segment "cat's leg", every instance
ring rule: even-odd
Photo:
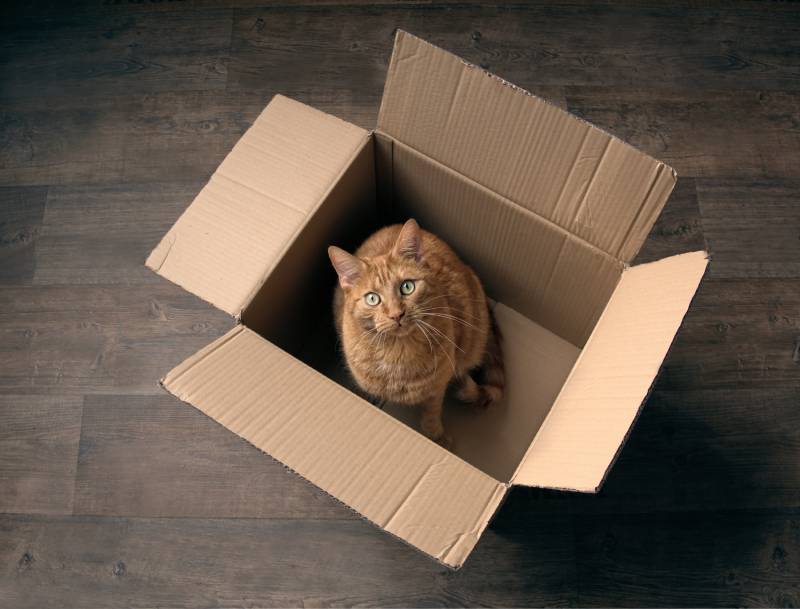
[[[458,379],[458,387],[455,395],[458,400],[482,408],[488,407],[493,401],[492,397],[483,385],[478,385],[470,374],[465,374]]]
[[[448,449],[452,443],[451,437],[445,433],[442,421],[442,411],[444,398],[445,388],[444,387],[422,403],[421,430],[428,437]]]

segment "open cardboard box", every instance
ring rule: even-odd
[[[403,31],[397,34],[376,130],[370,132],[279,95],[273,99],[146,261],[150,268],[237,318],[236,327],[176,367],[162,381],[164,387],[386,530],[452,568],[462,565],[512,484],[597,492],[632,426],[707,266],[706,252],[695,252],[629,268],[674,185],[675,171],[608,134],[522,90]],[[353,249],[377,227],[411,217],[449,243],[482,277],[504,336],[508,391],[502,403],[482,413],[460,404],[447,404],[444,424],[455,440],[452,453],[416,432],[416,410],[383,411],[356,395],[343,370],[332,323],[331,298],[336,279],[325,252],[330,243]]]

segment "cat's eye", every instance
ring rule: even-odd
[[[375,306],[380,303],[381,300],[379,295],[374,292],[368,292],[364,298],[366,303],[370,306]]]
[[[415,284],[414,280],[408,279],[403,281],[400,285],[400,290],[401,294],[405,295],[409,295],[414,292],[415,288]]]

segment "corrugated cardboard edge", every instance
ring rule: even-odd
[[[287,251],[319,208],[323,204],[342,177],[372,138],[372,131],[367,131],[340,118],[308,106],[312,109],[325,115],[330,118],[363,131],[363,141],[353,152],[336,175],[310,211],[306,215],[274,259],[269,262],[264,271],[261,278],[253,287],[237,311],[224,311],[232,316],[237,322],[241,321],[242,313]],[[174,242],[170,243],[163,255],[157,258],[153,257],[161,247],[162,242],[170,238],[171,226],[168,232],[153,247],[144,262],[145,266],[160,275],[160,270],[168,256]],[[221,308],[205,297],[191,290],[179,280],[169,280],[217,309]],[[197,194],[172,225],[177,225],[187,212],[198,196]],[[265,107],[264,112],[274,98],[284,98],[295,103],[303,103],[277,93]],[[226,159],[233,149],[225,155]]]
[[[634,417],[631,424],[620,445],[609,464],[596,488],[592,491],[575,491],[578,492],[585,492],[591,494],[596,494],[601,490],[614,466],[619,458],[632,433],[645,406],[649,400],[659,378],[663,371],[664,367],[663,362],[657,373],[654,377]],[[678,330],[673,336],[664,358],[664,362],[669,355],[680,333],[681,328],[700,287],[708,274],[709,265],[707,264],[703,274],[690,300],[686,311],[681,319]],[[699,250],[705,254],[706,261],[710,263],[712,258],[707,250]]]
[[[619,457],[632,432],[637,421],[655,386],[657,380],[663,369],[663,362],[669,354],[679,333],[682,325],[694,299],[708,272],[708,263],[712,259],[707,250],[699,250],[675,255],[695,254],[702,253],[707,263],[703,273],[687,305],[687,309],[681,319],[677,330],[673,335],[661,365],[652,380],[623,438],[603,474],[600,481],[594,489],[583,489],[568,487],[533,485],[521,484],[514,481],[523,465],[525,457],[521,462],[511,481],[511,486],[530,486],[536,488],[544,488],[561,491],[576,492],[587,494],[595,494],[599,492],[606,480],[613,466]],[[582,359],[585,348],[576,361],[570,374],[564,384],[565,388]],[[658,260],[637,266],[644,266],[660,262]],[[540,429],[547,424],[548,414]],[[611,300],[605,307],[608,308],[611,304]]]
[[[264,284],[271,273],[289,249],[320,207],[324,204],[345,173],[349,170],[353,163],[369,143],[373,133],[365,131],[365,136],[362,143],[347,160],[339,172],[334,178],[326,190],[282,248],[276,258],[269,266],[267,270],[263,275],[260,281],[256,284],[248,295],[245,302],[240,310],[235,317],[239,321],[244,310]]]
[[[381,104],[378,115],[376,131],[383,133],[380,127],[384,108],[384,100],[390,78],[396,68],[398,57],[394,51],[398,46],[399,39],[403,36],[414,38],[432,47],[457,59],[463,64],[471,69],[478,70],[503,85],[521,94],[538,99],[555,109],[572,117],[591,128],[595,129],[624,145],[632,148],[653,161],[660,164],[665,168],[670,171],[674,179],[677,180],[678,175],[675,169],[638,147],[621,139],[610,132],[563,108],[545,98],[516,85],[493,73],[477,65],[467,61],[457,55],[411,33],[398,27],[395,33],[393,49],[381,99]],[[394,137],[387,133],[385,134],[390,137]]]
[[[369,523],[382,532],[386,533],[422,554],[434,559],[440,564],[453,571],[460,569],[474,550],[475,546],[493,517],[497,512],[508,494],[510,484],[494,480],[496,484],[494,492],[486,503],[473,529],[463,533],[449,546],[436,555],[430,554],[388,530],[383,526],[369,518],[331,493],[313,483],[291,467],[279,460],[244,437],[228,428],[193,404],[184,400],[167,388],[166,381],[169,376],[179,370],[172,380],[176,379],[221,347],[236,337],[246,328],[238,323],[224,335],[213,341],[177,365],[159,380],[159,385],[165,392],[199,412],[229,433],[234,433],[245,442],[283,467],[311,486],[321,491],[364,521]],[[474,538],[466,552],[460,542],[466,537]],[[487,479],[491,477],[462,460],[465,465],[479,472]],[[402,425],[387,413],[376,409],[384,416]],[[411,495],[423,480],[424,476],[412,489]],[[434,442],[420,434],[422,438],[428,442]]]

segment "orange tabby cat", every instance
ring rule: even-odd
[[[334,298],[334,317],[348,367],[357,384],[368,394],[385,401],[423,407],[421,429],[428,437],[446,445],[451,441],[443,429],[441,414],[444,395],[451,380],[457,384],[456,398],[485,407],[503,397],[504,377],[499,332],[491,316],[482,285],[473,270],[461,261],[449,246],[432,234],[422,230],[412,218],[403,225],[388,226],[371,235],[353,255],[333,246],[327,251],[340,280]],[[479,385],[469,373],[482,372]]]

